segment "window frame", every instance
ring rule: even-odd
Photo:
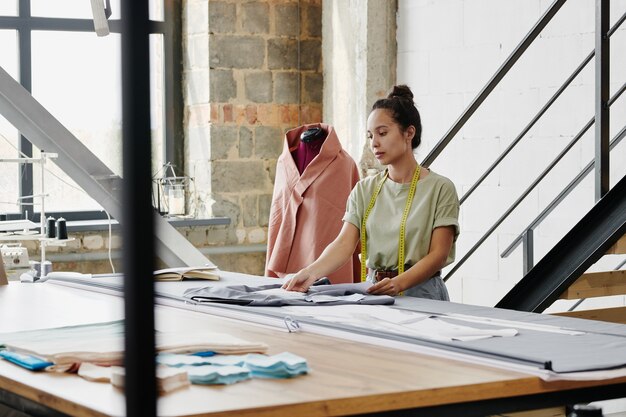
[[[163,110],[164,132],[163,161],[169,161],[177,167],[176,175],[184,175],[184,144],[182,80],[182,37],[181,0],[163,0],[163,21],[150,20],[150,34],[163,34],[164,105]],[[19,82],[27,91],[32,92],[32,31],[93,32],[95,37],[95,31],[92,19],[46,17],[31,16],[31,0],[18,0],[18,16],[0,15],[0,30],[16,30],[18,42],[18,52]],[[32,164],[17,164],[20,171],[19,197],[32,196],[34,192]],[[48,213],[71,220],[86,220],[107,219],[106,214],[102,210],[84,211],[68,211]],[[33,197],[22,199],[18,213],[8,213],[7,218],[29,218],[34,221],[38,221],[40,213],[33,210]],[[29,157],[33,154],[33,145],[20,132],[18,143],[18,150]],[[121,33],[122,23],[120,19],[113,19],[108,21],[110,32]]]

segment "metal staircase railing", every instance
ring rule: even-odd
[[[509,293],[497,303],[495,307],[526,311],[541,312],[559,298],[559,296],[608,250],[618,239],[626,233],[626,174],[603,198],[599,200],[585,216],[539,261],[535,267],[526,274],[523,280],[519,281]]]
[[[564,4],[567,0],[555,0],[550,6],[520,43],[516,47],[463,113],[450,129],[423,160],[422,165],[430,166],[464,125],[490,94],[538,36]]]
[[[558,12],[566,1],[553,1],[547,10],[504,62],[458,119],[421,163],[429,167],[442,152],[528,48],[538,36],[542,30]],[[498,157],[460,199],[461,205],[493,171],[525,136],[594,57],[599,49],[602,71],[608,65],[606,61],[608,55],[603,48],[610,38],[626,20],[625,12],[609,30],[608,25],[602,30],[606,35],[601,42],[596,41],[596,49],[591,51],[504,151]],[[448,280],[516,208],[593,125],[597,117],[602,125],[596,131],[608,132],[608,121],[599,115],[600,109],[609,108],[622,94],[626,89],[626,84],[623,84],[611,98],[603,101],[601,106],[596,106],[596,117],[591,118],[548,166],[521,195],[453,267],[443,279]],[[505,251],[507,255],[519,246],[520,241],[524,243],[524,275],[533,267],[533,237],[532,232],[541,222],[581,181],[596,165],[595,160],[602,161],[599,175],[608,175],[604,171],[608,170],[604,158],[600,160],[596,153],[596,159],[586,166],[559,195],[520,235]],[[626,134],[625,126],[608,145],[608,138],[601,137],[602,141],[606,140],[607,148],[595,147],[607,153],[617,145]],[[607,20],[608,13],[600,8],[600,4],[606,8],[604,0],[597,0],[598,4],[597,10],[600,14],[597,18],[597,30],[601,30],[598,22],[601,18]],[[596,75],[596,90],[608,85],[608,80]],[[599,63],[596,67],[597,73],[601,72]],[[596,99],[599,99],[600,95],[596,93]],[[599,158],[606,157],[604,153]]]
[[[588,55],[578,66],[546,103],[526,126],[522,130],[518,135],[494,162],[466,192],[460,200],[461,205],[484,180],[499,164],[530,130],[539,120],[566,89],[591,60],[595,55],[595,50],[589,53]],[[609,31],[608,36],[610,37],[621,25],[626,19],[626,14],[625,12],[616,23]]]
[[[528,272],[533,266],[533,249],[532,240],[534,231],[539,225],[569,194],[594,168],[595,161],[591,161],[585,167],[544,209],[520,234],[501,254],[503,258],[508,256],[522,243],[525,256],[524,265],[524,273]],[[610,141],[610,151],[617,146],[626,135],[626,126]]]
[[[594,123],[594,118],[592,117],[579,131],[575,136],[532,183],[504,213],[472,247],[454,266],[445,276],[444,280],[448,280],[469,258],[482,244],[508,217],[530,193],[550,172],[556,165],[571,149],[591,127]],[[612,104],[626,89],[626,82],[611,99],[608,103]]]

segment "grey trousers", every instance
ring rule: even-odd
[[[444,301],[449,301],[449,295],[444,282],[440,274],[439,274],[432,277],[423,283],[405,290],[404,295],[406,296]],[[375,283],[375,280],[372,275],[368,276],[368,281]]]

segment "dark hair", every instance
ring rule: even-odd
[[[413,101],[414,96],[408,85],[395,85],[386,98],[380,99],[375,102],[372,107],[372,111],[376,109],[385,109],[390,110],[393,120],[401,126],[403,131],[406,131],[411,125],[415,127],[415,134],[411,143],[413,150],[420,145],[422,129],[420,115]]]

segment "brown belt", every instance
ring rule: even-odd
[[[395,270],[390,271],[380,270],[370,270],[370,272],[374,278],[377,283],[385,278],[393,278],[397,276],[399,271]]]
[[[393,278],[397,276],[398,274],[398,270],[375,270],[369,269],[370,276],[373,276],[376,282],[378,282],[386,278]],[[433,277],[440,275],[440,270],[433,275]],[[406,271],[410,266],[405,268],[405,272]]]

